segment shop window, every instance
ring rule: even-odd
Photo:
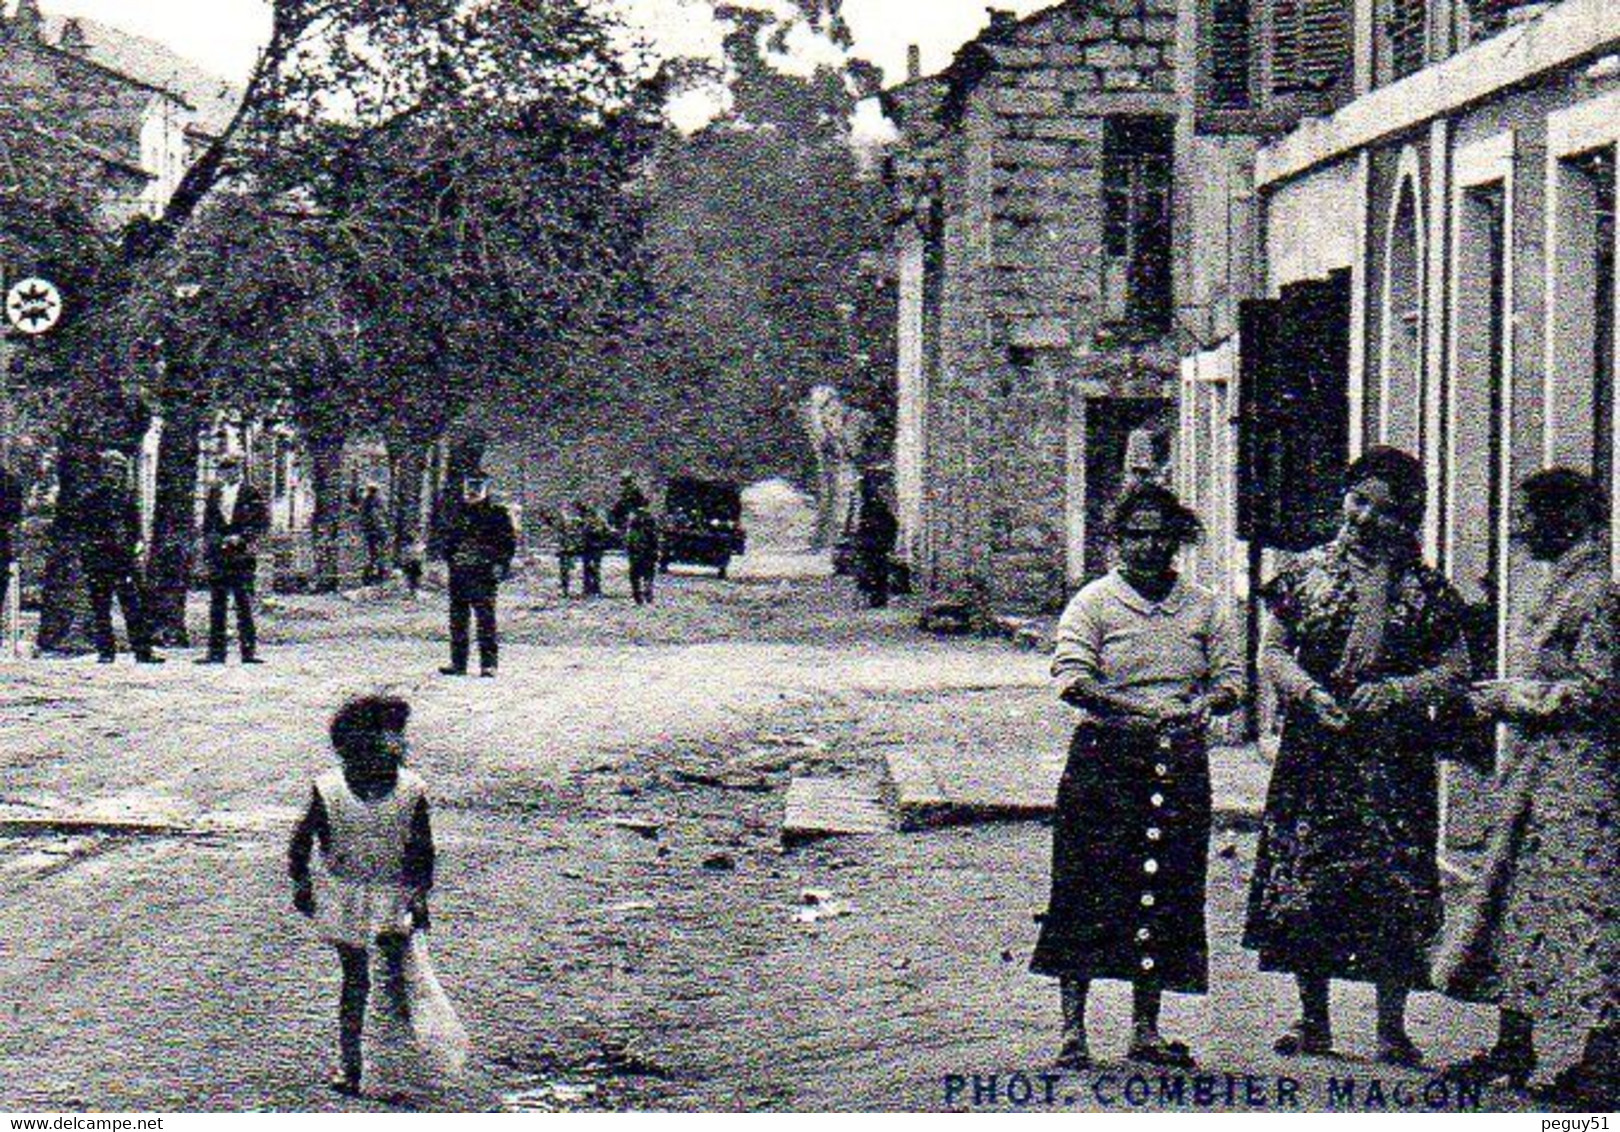
[[[1615,149],[1611,146],[1564,158],[1558,164],[1556,225],[1552,253],[1555,259],[1552,333],[1554,354],[1553,423],[1555,452],[1560,462],[1589,465],[1600,484],[1613,485],[1615,469]]]
[[[1161,116],[1117,116],[1106,120],[1104,138],[1104,234],[1103,278],[1105,322],[1139,334],[1162,333],[1170,327],[1173,304],[1172,227],[1173,118]]]

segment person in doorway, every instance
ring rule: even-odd
[[[263,663],[257,654],[257,630],[253,607],[257,573],[259,543],[270,527],[269,507],[262,492],[244,480],[242,462],[236,455],[226,455],[219,461],[217,482],[210,487],[205,501],[202,528],[205,572],[210,592],[209,637],[207,651],[197,664],[225,664],[228,646],[227,623],[231,604],[235,606],[241,663],[252,665]]]
[[[627,520],[625,541],[633,599],[637,605],[653,604],[655,580],[658,570],[661,539],[657,517],[646,507],[632,513]]]
[[[490,500],[488,478],[475,473],[464,478],[462,501],[453,514],[445,536],[445,553],[449,568],[449,608],[451,663],[440,670],[443,675],[467,675],[470,649],[470,622],[476,616],[481,676],[493,678],[497,673],[499,648],[496,602],[500,582],[510,577],[516,546],[516,532],[508,509]]]
[[[1269,615],[1262,652],[1263,674],[1277,692],[1284,718],[1281,744],[1270,782],[1250,891],[1244,946],[1258,952],[1261,970],[1294,974],[1302,1007],[1298,1022],[1274,1044],[1281,1055],[1328,1055],[1333,1049],[1328,1005],[1331,978],[1370,982],[1377,987],[1377,1058],[1382,1063],[1416,1068],[1423,1058],[1404,1026],[1408,991],[1428,985],[1428,956],[1442,925],[1438,847],[1438,760],[1447,742],[1432,713],[1466,693],[1470,671],[1462,599],[1445,578],[1422,562],[1419,536],[1425,513],[1427,480],[1416,459],[1392,448],[1374,447],[1347,470],[1341,531],[1335,540],[1290,562],[1262,591]]]
[[[112,619],[112,603],[115,596],[122,608],[130,647],[138,664],[162,664],[165,659],[154,653],[141,590],[140,560],[144,550],[140,512],[130,484],[130,461],[122,451],[108,448],[101,453],[99,475],[83,494],[81,519],[83,534],[81,557],[92,609],[94,641],[100,663],[111,664],[116,660],[117,648]]]
[[[342,768],[318,776],[289,846],[289,866],[295,910],[316,923],[324,939],[336,949],[342,972],[339,1023],[340,1070],[330,1084],[343,1095],[359,1095],[364,1069],[362,1050],[363,1028],[371,986],[372,949],[382,954],[386,992],[396,1013],[405,1012],[403,992],[405,953],[412,933],[429,927],[428,898],[434,884],[435,854],[427,789],[420,776],[405,767],[410,706],[398,698],[377,696],[352,700],[335,713],[329,734]],[[311,868],[317,848],[319,868]]]
[[[1435,963],[1434,986],[1457,998],[1497,1004],[1501,1020],[1495,1045],[1446,1071],[1449,1078],[1481,1086],[1503,1079],[1522,1089],[1537,1069],[1536,1027],[1571,1029],[1586,1038],[1582,1057],[1559,1072],[1548,1097],[1562,1104],[1608,1112],[1620,1105],[1620,930],[1620,676],[1620,589],[1611,578],[1606,495],[1590,478],[1570,469],[1550,469],[1528,477],[1520,487],[1513,532],[1533,560],[1551,567],[1549,584],[1518,642],[1517,677],[1476,684],[1472,703],[1483,719],[1509,724],[1511,741],[1497,780],[1497,822],[1478,881]]]
[[[370,482],[363,490],[358,506],[359,522],[366,557],[364,580],[366,584],[375,584],[385,580],[388,574],[387,565],[388,524],[385,506],[378,485]]]
[[[1205,994],[1208,982],[1204,895],[1212,803],[1206,737],[1208,721],[1240,707],[1244,681],[1241,651],[1215,595],[1178,576],[1177,553],[1201,534],[1197,518],[1163,487],[1146,483],[1123,494],[1112,517],[1121,565],[1081,590],[1062,615],[1052,666],[1062,700],[1081,712],[1058,793],[1054,824],[1051,895],[1030,969],[1059,978],[1064,1032],[1058,1066],[1079,1071],[1092,1063],[1084,1015],[1089,986],[1097,977],[1128,981],[1134,985],[1133,1032],[1128,1057],[1148,1064],[1187,1067],[1194,1063],[1186,1043],[1164,1039],[1158,1026],[1162,991]]]
[[[885,608],[889,603],[893,553],[898,535],[898,523],[876,482],[869,477],[861,480],[860,511],[855,538],[857,586],[870,608]]]

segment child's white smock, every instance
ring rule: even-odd
[[[412,771],[400,768],[395,788],[386,796],[368,801],[352,793],[341,771],[333,770],[318,777],[315,784],[327,817],[329,836],[319,855],[323,867],[315,871],[316,923],[325,939],[363,949],[372,946],[380,935],[408,935],[412,929],[408,905],[411,893],[403,884],[405,856],[416,809],[427,793],[423,780]]]

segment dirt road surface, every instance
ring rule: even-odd
[[[56,660],[9,663],[0,681],[0,1110],[112,1110],[428,1108],[942,1108],[972,1103],[948,1079],[1045,1070],[1055,1041],[1055,989],[1025,971],[1045,890],[1049,830],[1032,822],[834,840],[786,851],[779,839],[784,791],[794,772],[876,779],[885,745],[917,741],[986,744],[1060,741],[1065,721],[1044,687],[1044,659],[994,641],[926,639],[907,610],[856,611],[850,588],[805,558],[768,555],[742,563],[729,583],[695,574],[670,579],[655,609],[637,611],[612,572],[608,600],[562,602],[537,575],[503,593],[506,645],[498,681],[442,678],[441,598],[412,603],[399,594],[283,599],[265,613],[268,665],[201,669],[177,652],[162,669]],[[468,1081],[446,1092],[345,1100],[323,1088],[333,1060],[337,964],[287,906],[285,838],[313,775],[330,764],[324,724],[346,694],[383,687],[413,702],[413,762],[433,789],[441,860],[432,941],[440,973],[476,1042]],[[1258,976],[1235,940],[1252,843],[1223,834],[1213,860],[1215,995],[1169,1002],[1166,1027],[1193,1042],[1211,1072],[1293,1074],[1319,1103],[1329,1075],[1377,1078],[1422,1105],[1425,1074],[1380,1073],[1370,1062],[1371,1006],[1359,990],[1341,996],[1343,1062],[1285,1065],[1268,1048],[1292,1016],[1286,983]],[[1414,1033],[1437,1061],[1467,1052],[1488,1033],[1485,1016],[1424,995],[1414,1004]],[[1093,996],[1096,1052],[1122,1077],[1124,991]],[[1087,1078],[1056,1101],[1103,1108],[1119,1089]]]

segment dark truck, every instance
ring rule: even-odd
[[[660,568],[665,571],[674,563],[714,567],[722,578],[726,577],[731,557],[743,555],[746,548],[746,533],[741,524],[742,507],[740,490],[735,483],[680,477],[668,480],[665,493]]]

